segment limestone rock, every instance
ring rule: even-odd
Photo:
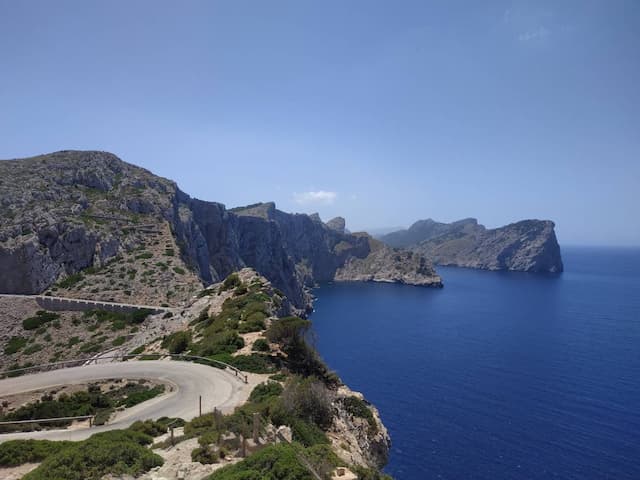
[[[393,247],[404,247],[428,257],[436,264],[495,270],[511,270],[533,272],[548,272],[555,273],[564,271],[560,249],[554,230],[555,224],[548,220],[525,220],[494,229],[487,229],[475,219],[470,218],[448,224],[437,222],[431,219],[418,221],[408,229],[395,232],[382,236],[381,240]]]

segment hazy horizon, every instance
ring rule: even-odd
[[[0,78],[0,157],[8,160],[66,149],[104,150],[175,181],[188,195],[232,207],[270,200],[286,212],[319,213],[324,221],[342,215],[352,231],[411,225],[414,221],[428,218],[448,222],[471,216],[490,229],[530,217],[554,220],[560,245],[640,246],[640,223],[636,210],[640,202],[640,63],[640,4],[633,1],[551,1],[435,2],[247,2],[99,2],[27,0],[0,4],[0,49],[5,74]]]

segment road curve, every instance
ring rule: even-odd
[[[63,385],[82,384],[94,381],[113,378],[158,380],[169,383],[173,386],[170,392],[118,413],[114,416],[108,425],[71,430],[53,430],[0,434],[0,442],[15,439],[82,440],[98,432],[109,430],[126,428],[137,420],[154,419],[162,417],[178,417],[189,420],[199,415],[199,397],[202,396],[202,409],[203,413],[212,411],[215,406],[224,412],[232,411],[234,407],[245,402],[253,386],[252,382],[245,384],[226,371],[195,363],[164,360],[166,361],[135,361],[107,363],[62,369],[0,380],[0,396],[9,395]]]

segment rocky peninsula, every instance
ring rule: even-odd
[[[437,265],[455,266],[493,270],[504,270],[557,273],[563,271],[563,264],[559,245],[554,230],[555,224],[549,220],[524,220],[494,229],[488,229],[473,218],[469,218],[447,224],[430,219],[417,221],[408,229],[394,232],[381,236],[380,240],[393,247],[405,248],[429,258]]]

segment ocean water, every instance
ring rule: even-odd
[[[318,287],[313,319],[317,347],[324,359],[353,389],[363,392],[379,409],[393,441],[387,472],[400,480],[433,479],[640,479],[640,249],[564,248],[565,273],[557,275],[541,275],[511,272],[491,272],[439,267],[446,286],[442,290],[383,284],[331,284]]]

